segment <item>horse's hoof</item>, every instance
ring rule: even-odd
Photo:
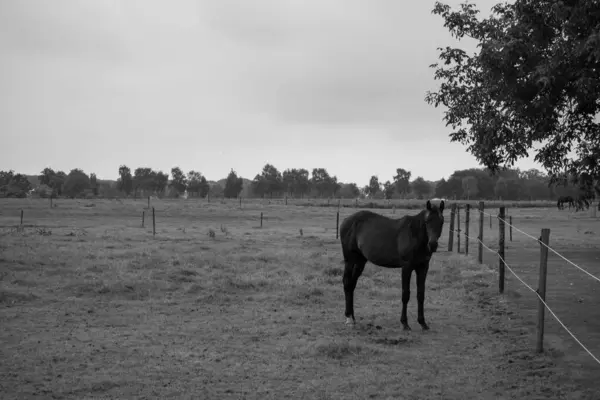
[[[354,325],[355,323],[354,319],[347,317],[345,323],[347,325]]]
[[[404,324],[403,326],[403,330],[406,331],[411,331],[411,329],[409,325],[408,324]]]
[[[421,326],[423,331],[426,331],[430,329],[428,325],[426,323],[422,323]]]

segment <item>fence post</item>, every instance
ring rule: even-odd
[[[456,228],[457,246],[457,253],[461,254],[460,253],[461,251],[461,247],[460,232],[461,232],[460,225],[461,227],[460,220],[460,206],[457,206],[456,215],[456,224],[457,230]]]
[[[500,207],[498,224],[499,228],[499,248],[498,252],[499,258],[499,291],[501,294],[504,292],[505,280],[505,266],[504,262],[505,256],[505,207]]]
[[[263,212],[261,212],[260,217],[260,226],[262,229],[263,225]]]
[[[142,228],[144,228],[145,222],[145,211],[142,211]]]
[[[240,195],[239,200],[239,205],[241,209],[242,207],[242,198]]]
[[[512,243],[513,238],[512,240],[512,216],[513,215],[509,216],[509,239]]]
[[[285,199],[285,204],[287,207],[287,204],[288,198],[286,194]]]
[[[155,226],[155,210],[153,206],[152,208],[152,215],[153,231],[153,236],[155,236],[155,231],[156,233]]]
[[[466,207],[465,214],[466,212],[465,219],[465,255],[469,255],[469,233],[470,213],[470,204],[467,204]]]
[[[339,237],[339,210],[336,214],[336,239],[340,238]]]
[[[479,264],[483,264],[483,242],[484,220],[484,202],[480,200],[479,205],[480,218],[479,221],[479,230],[478,241],[479,239],[478,248],[478,260]]]
[[[449,236],[448,245],[448,251],[452,251],[453,250],[454,230],[454,218],[456,210],[456,203],[453,203],[451,207],[450,220]]]
[[[20,223],[21,227],[23,225],[23,221],[24,211],[25,210],[21,209],[20,216]]]
[[[545,302],[547,269],[548,249],[550,229],[545,228],[541,230],[540,245],[540,254],[539,275],[537,293]],[[545,307],[543,302],[538,298],[538,310],[537,333],[537,340],[536,351],[540,354],[543,350],[544,323]]]
[[[489,224],[491,230],[492,228],[492,216],[490,213],[489,220]]]

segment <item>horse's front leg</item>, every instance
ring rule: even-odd
[[[410,297],[410,282],[413,268],[411,264],[402,267],[402,305],[401,322],[405,330],[412,330],[408,324],[407,319],[407,307]]]
[[[425,321],[424,314],[425,283],[429,267],[429,260],[426,263],[419,265],[415,268],[416,273],[417,287],[418,316],[418,322],[421,326],[423,330],[429,330],[429,327]]]

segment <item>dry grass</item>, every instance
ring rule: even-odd
[[[145,228],[141,228],[141,212],[146,202],[95,201],[93,208],[73,201],[58,201],[58,208],[48,209],[46,202],[2,201],[0,220],[0,302],[1,336],[0,395],[2,399],[31,398],[311,398],[502,399],[507,398],[593,399],[597,388],[577,381],[550,354],[534,355],[523,315],[496,294],[496,273],[466,257],[441,252],[435,255],[427,285],[426,312],[432,331],[417,331],[414,281],[408,319],[416,331],[405,333],[400,324],[400,273],[368,265],[359,282],[356,295],[357,328],[344,326],[340,247],[335,237],[335,216],[332,210],[259,204],[239,210],[236,204],[202,204],[192,201],[156,202],[156,238],[152,237],[152,219],[146,215]],[[17,230],[20,207],[25,209],[25,228]],[[264,228],[258,228],[261,210],[264,214]]]

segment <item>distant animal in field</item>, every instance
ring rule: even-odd
[[[367,261],[381,267],[401,269],[402,283],[402,311],[400,320],[405,330],[410,330],[407,319],[407,306],[410,296],[410,282],[413,270],[416,274],[418,313],[418,322],[424,330],[430,329],[424,318],[425,283],[432,254],[436,252],[444,221],[443,212],[445,204],[443,200],[437,207],[427,200],[425,209],[417,214],[394,219],[368,211],[359,211],[344,219],[340,227],[340,236],[345,267],[343,275],[343,283],[345,298],[345,310],[346,324],[355,324],[354,307],[354,291]]]
[[[557,201],[557,207],[559,210],[563,210],[564,208],[564,204],[567,203],[569,207],[570,210],[572,208],[570,207],[575,207],[574,199],[570,196],[560,196]]]

